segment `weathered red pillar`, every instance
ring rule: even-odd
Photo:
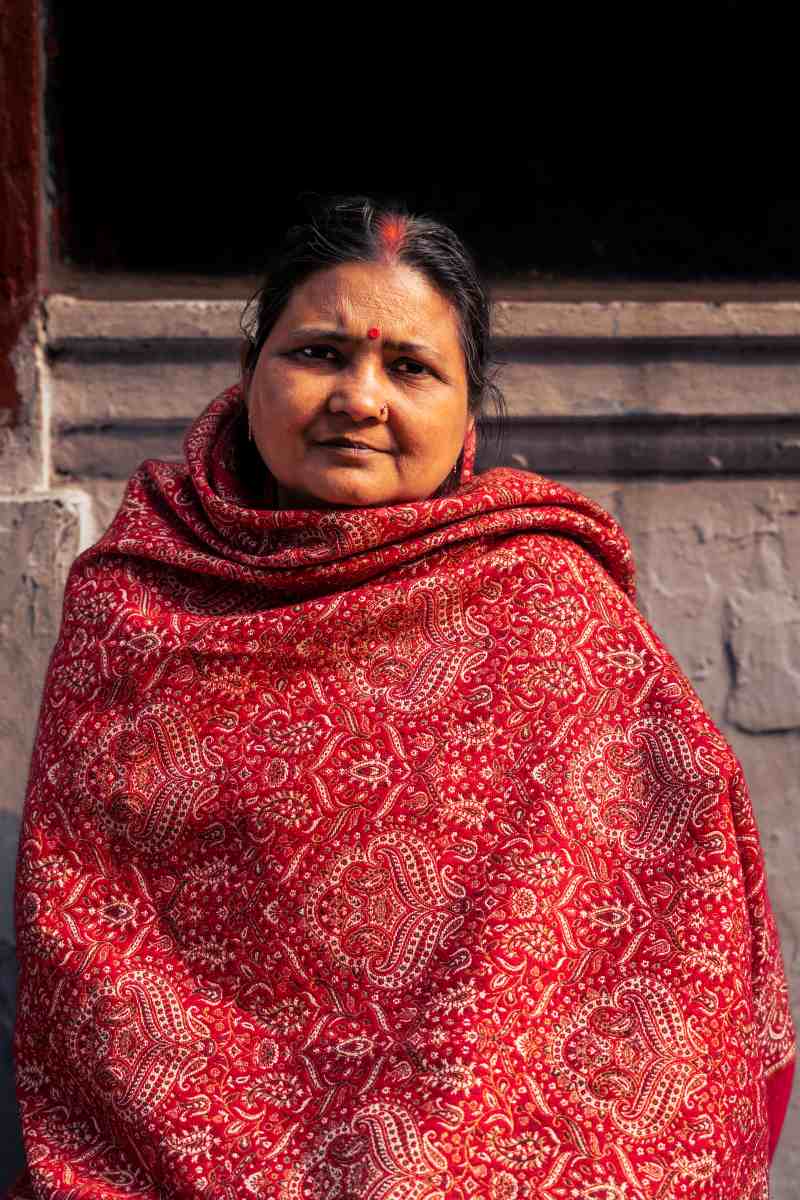
[[[14,360],[14,352],[23,329],[37,301],[40,268],[41,206],[40,156],[41,152],[39,12],[39,0],[0,0],[0,424],[13,423],[21,397]]]

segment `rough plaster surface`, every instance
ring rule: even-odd
[[[20,332],[14,349],[10,357],[18,398],[13,420],[0,423],[0,491],[10,493],[46,487],[48,483],[48,412],[44,389],[38,372],[40,327],[37,319],[27,323]]]
[[[89,505],[89,526],[90,533],[88,544],[93,544],[110,525],[121,503],[127,480],[109,480],[100,478],[83,481],[81,485]]]
[[[188,421],[217,394],[236,381],[238,374],[236,343],[226,343],[209,359],[202,348],[186,347],[180,354],[174,350],[167,356],[153,351],[143,360],[133,356],[76,358],[60,357],[53,360],[50,372],[54,420],[58,428],[95,426],[115,422],[174,419]]]
[[[45,670],[59,628],[62,595],[68,569],[79,548],[83,512],[88,506],[84,496],[72,492],[62,495],[15,500],[0,496],[0,697],[0,812],[16,814],[20,810]],[[4,890],[0,913],[0,939],[11,939],[8,893]]]
[[[509,416],[616,416],[640,414],[682,414],[691,416],[786,415],[800,412],[800,396],[797,385],[800,351],[784,350],[772,354],[739,344],[725,348],[653,347],[619,346],[611,351],[595,345],[578,351],[567,349],[529,351],[527,359],[504,350],[498,377],[506,398]]]
[[[11,1051],[15,990],[15,965],[13,951],[13,887],[20,814],[26,788],[30,758],[46,668],[60,625],[63,589],[70,564],[79,551],[89,512],[89,498],[71,488],[61,492],[17,498],[0,496],[0,1020],[0,1120],[5,1137],[0,1142],[0,1189],[19,1163],[20,1150],[14,1096]]]

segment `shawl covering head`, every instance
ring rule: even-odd
[[[669,1200],[680,1197],[761,1200],[788,1093],[795,1048],[781,957],[751,805],[740,765],[668,651],[634,605],[631,551],[621,528],[595,502],[535,473],[499,468],[474,476],[470,446],[451,495],[378,509],[275,510],[247,457],[241,398],[234,387],[211,403],[186,434],[184,462],[145,461],[134,474],[109,531],[71,565],[60,632],[47,672],[26,797],[17,880],[17,927],[21,974],[16,1041],[19,1097],[29,1170],[13,1194],[45,1200],[523,1200]]]

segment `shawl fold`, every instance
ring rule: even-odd
[[[279,510],[246,438],[241,394],[233,387],[212,402],[186,433],[184,462],[145,461],[134,474],[108,532],[73,562],[39,715],[24,811],[17,877],[17,933],[21,972],[16,1037],[18,1091],[29,1170],[12,1195],[40,1200],[322,1200],[669,1200],[674,1197],[762,1200],[790,1086],[795,1047],[783,967],[755,820],[741,766],[669,652],[635,606],[631,548],[617,523],[589,498],[531,472],[500,468],[473,475],[474,445],[465,446],[459,486],[449,495],[379,509]]]

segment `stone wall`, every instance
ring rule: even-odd
[[[640,606],[668,644],[743,762],[760,823],[770,883],[795,997],[800,998],[800,902],[794,876],[799,854],[800,767],[800,306],[793,304],[517,303],[497,306],[494,336],[511,418],[501,460],[560,477],[597,500],[620,520],[632,540],[639,573]],[[13,943],[11,893],[19,818],[45,667],[59,627],[62,588],[71,559],[100,535],[115,513],[127,476],[146,457],[180,458],[182,431],[208,400],[235,378],[239,304],[228,302],[99,302],[51,296],[40,319],[30,322],[19,353],[18,378],[25,382],[21,416],[14,427],[0,428],[0,714],[0,1031],[2,1038],[0,1109],[7,1133],[0,1156],[0,1184],[17,1168],[9,1045],[13,1006]],[[800,1167],[800,1104],[795,1099],[772,1174],[774,1200],[793,1200]],[[480,465],[498,457],[490,447]]]

